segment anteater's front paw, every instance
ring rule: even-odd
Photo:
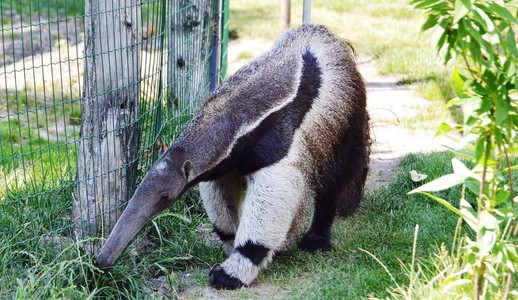
[[[326,251],[331,249],[331,242],[329,238],[321,237],[317,237],[310,235],[306,235],[299,244],[299,248],[303,251],[310,252],[322,251]]]
[[[223,268],[219,264],[213,268],[209,273],[209,282],[211,286],[217,289],[235,289],[240,288],[246,286],[240,280],[227,274]]]

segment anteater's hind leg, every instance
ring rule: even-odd
[[[302,250],[312,252],[319,250],[325,250],[331,248],[331,243],[330,238],[332,225],[337,211],[339,215],[346,216],[351,215],[357,208],[363,196],[364,185],[368,170],[368,166],[370,150],[370,141],[368,123],[368,116],[366,115],[363,122],[357,121],[334,151],[335,152],[334,159],[332,163],[320,179],[315,192],[315,210],[311,226],[299,245]]]
[[[364,195],[364,188],[369,168],[371,141],[370,135],[369,118],[368,114],[365,114],[363,123],[358,122],[356,125],[356,130],[353,131],[353,135],[351,151],[351,161],[349,164],[349,172],[354,172],[354,177],[344,188],[338,202],[338,215],[346,217],[353,214],[356,210]]]
[[[337,212],[340,217],[346,217],[352,215],[356,210],[364,196],[364,186],[368,171],[368,167],[366,165],[356,176],[350,183],[346,185],[341,194],[338,201],[338,208]]]
[[[319,250],[328,250],[331,246],[331,229],[336,213],[338,196],[340,192],[335,189],[326,188],[327,184],[325,186],[318,188],[315,193],[315,207],[312,222],[309,229],[299,243],[299,248],[304,251],[313,252]]]
[[[363,196],[364,182],[369,168],[365,167],[355,174],[353,179],[348,182],[344,183],[340,180],[328,180],[316,190],[315,197],[315,208],[312,222],[309,229],[299,244],[300,249],[304,251],[313,252],[320,250],[328,250],[331,246],[331,231],[333,222],[336,214],[343,216],[348,216],[353,214],[358,206]]]
[[[293,220],[296,216],[301,203],[307,196],[304,179],[300,171],[291,165],[279,163],[260,170],[248,177],[246,198],[243,205],[241,218],[235,241],[235,252],[225,261],[220,265],[214,267],[210,272],[210,284],[217,288],[228,288],[232,289],[251,284],[257,277],[261,268],[265,267],[273,256],[274,252],[283,249],[288,237]]]
[[[201,197],[208,215],[214,227],[214,229],[222,241],[227,254],[232,254],[234,247],[234,240],[237,230],[239,222],[239,214],[240,204],[243,197],[246,186],[245,178],[236,172],[229,173],[217,180],[199,183]]]

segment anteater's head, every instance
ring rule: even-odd
[[[192,178],[192,164],[190,160],[186,159],[184,153],[175,148],[169,148],[161,157],[145,177],[116,224],[98,257],[96,263],[97,266],[103,269],[110,267],[132,240],[135,236],[144,226],[148,222],[156,215],[170,206],[188,188]]]

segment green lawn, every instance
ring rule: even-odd
[[[92,266],[94,257],[84,252],[80,243],[70,243],[66,230],[48,232],[49,228],[67,228],[67,217],[61,213],[69,208],[68,195],[70,189],[56,189],[52,196],[41,195],[22,200],[14,207],[0,213],[0,221],[2,233],[0,274],[3,278],[0,289],[11,294],[15,291],[21,295],[32,295],[37,298],[60,297],[72,298],[92,296],[109,298],[146,297],[152,294],[153,278],[166,275],[173,289],[161,291],[169,297],[193,284],[206,286],[208,268],[224,259],[222,249],[207,242],[202,238],[211,226],[203,211],[196,191],[190,193],[146,227],[133,246],[145,243],[155,245],[136,250],[139,256],[126,252],[118,261],[109,275],[99,275]],[[312,254],[302,252],[296,248],[278,255],[272,264],[259,276],[258,283],[270,283],[286,291],[289,298],[297,299],[304,298],[333,299],[339,298],[356,299],[374,295],[380,297],[387,296],[387,288],[392,285],[390,277],[376,260],[364,251],[369,252],[386,265],[392,275],[400,284],[409,281],[399,262],[409,264],[411,260],[415,226],[419,225],[416,253],[417,257],[425,260],[433,254],[441,243],[450,246],[457,218],[440,205],[422,196],[409,196],[405,193],[418,185],[410,180],[408,171],[415,170],[435,178],[449,170],[448,162],[452,155],[444,152],[426,155],[411,155],[404,159],[401,172],[394,184],[387,188],[368,194],[355,217],[337,220],[333,232],[333,249],[327,252]],[[447,199],[459,199],[459,190],[454,190],[441,195]],[[43,217],[29,208],[44,208],[47,213]],[[245,291],[234,292],[246,296],[251,296]],[[55,239],[50,242],[47,236],[51,236]]]

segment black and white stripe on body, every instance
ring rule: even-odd
[[[330,231],[336,212],[345,215],[352,213],[363,196],[363,188],[367,172],[370,143],[364,84],[356,68],[351,49],[321,26],[305,25],[298,29],[288,31],[272,49],[243,68],[221,85],[207,101],[182,134],[164,154],[146,176],[110,235],[96,262],[99,267],[109,267],[140,229],[155,215],[169,206],[188,188],[200,182],[200,191],[208,214],[229,255],[228,259],[210,271],[210,281],[213,286],[221,288],[234,288],[251,284],[277,251],[284,250],[294,243],[300,219],[307,201],[314,198],[315,208],[311,225],[299,244],[300,249],[312,251],[330,248]]]

